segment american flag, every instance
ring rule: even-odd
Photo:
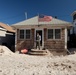
[[[48,22],[52,20],[52,17],[50,16],[43,15],[39,15],[38,21],[41,22]]]

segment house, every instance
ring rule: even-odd
[[[71,48],[76,48],[76,11],[75,11],[71,14],[72,18],[72,27],[69,31],[69,37],[68,46]]]
[[[0,22],[0,45],[4,45],[11,49],[13,52],[14,50],[12,49],[15,49],[11,47],[14,47],[15,43],[14,39],[15,41],[15,30],[11,28],[13,27],[10,26]]]
[[[12,26],[16,28],[16,37],[15,38],[16,50],[20,50],[24,48],[31,49],[31,48],[35,48],[36,44],[36,37],[37,31],[41,36],[41,46],[42,48],[46,48],[50,50],[61,51],[59,50],[63,51],[67,49],[67,33],[68,29],[70,29],[72,25],[71,24],[71,23],[57,19],[52,17],[51,21],[45,22],[47,21],[39,21],[39,17],[38,16],[34,16],[36,17],[33,17],[29,19],[22,21],[12,25]]]
[[[70,34],[76,34],[76,11],[75,11],[70,15],[72,16],[72,20],[73,26],[70,31]]]

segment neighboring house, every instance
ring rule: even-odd
[[[69,36],[68,47],[72,48],[76,48],[76,11],[75,11],[71,14],[72,18],[72,27],[69,31]]]
[[[0,22],[0,45],[4,45],[11,49],[12,51],[16,50],[14,49],[15,43],[15,30],[12,29],[12,27]]]
[[[56,51],[60,50],[58,51],[62,50],[60,51],[64,50],[63,51],[67,49],[67,30],[71,28],[72,24],[71,26],[71,23],[64,21],[54,18],[52,18],[52,20],[48,22],[43,21],[45,22],[39,22],[38,20],[38,16],[35,16],[35,17],[28,19],[18,23],[11,25],[16,28],[16,37],[15,38],[16,50],[20,50],[24,48],[31,49],[31,48],[35,48],[36,44],[36,35],[38,31],[41,36],[41,46],[44,48],[46,48],[50,50],[58,50]]]
[[[75,10],[72,14],[72,20],[73,26],[70,32],[70,34],[76,34],[76,12]]]

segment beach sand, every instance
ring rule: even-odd
[[[24,54],[19,54],[11,52],[8,48],[4,46],[0,46],[0,75],[76,75],[76,54],[69,55],[63,56],[49,56],[51,55],[47,56],[36,56]]]

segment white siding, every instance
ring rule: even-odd
[[[5,37],[6,35],[6,31],[4,31],[0,30],[0,36]]]

